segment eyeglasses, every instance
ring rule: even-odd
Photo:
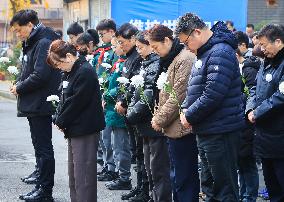
[[[190,35],[196,30],[194,28],[188,35],[186,39],[183,43],[185,45],[187,45]]]

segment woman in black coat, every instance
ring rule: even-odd
[[[166,137],[160,132],[155,131],[151,126],[152,115],[155,102],[157,99],[158,90],[156,86],[156,82],[161,70],[159,63],[160,58],[157,54],[153,53],[149,43],[145,38],[146,32],[141,32],[136,37],[136,47],[138,52],[144,60],[142,61],[142,65],[140,69],[140,74],[144,79],[144,83],[143,92],[137,87],[128,107],[127,116],[127,121],[136,127],[143,139],[144,159],[150,185],[150,191],[152,192],[153,200],[156,202],[161,201],[165,202],[172,201],[172,197],[170,177],[170,168],[167,141]],[[145,96],[140,96],[143,93]],[[142,195],[144,190],[142,190]]]
[[[62,94],[57,112],[54,118],[54,124],[63,132],[68,141],[68,161],[69,183],[71,201],[97,202],[97,189],[96,172],[97,168],[96,161],[96,153],[98,142],[99,133],[105,126],[103,111],[101,104],[101,100],[100,89],[97,76],[95,71],[90,64],[86,60],[84,56],[77,57],[76,48],[72,45],[61,40],[56,40],[51,44],[48,55],[48,63],[64,72],[62,84]]]

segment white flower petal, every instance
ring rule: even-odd
[[[130,80],[131,80],[131,85],[135,86],[136,88],[140,86],[141,87],[145,86],[144,85],[144,80],[143,76],[139,75],[137,75],[133,76]]]
[[[273,79],[272,74],[266,74],[266,77],[265,78],[267,82],[268,82],[272,81],[272,77]]]
[[[113,67],[109,64],[107,63],[103,63],[100,65],[107,69],[111,69]]]
[[[52,101],[59,102],[59,97],[56,95],[51,95],[47,97],[46,101],[50,101],[48,102]]]
[[[164,72],[163,71],[157,80],[156,85],[157,83],[157,88],[160,90],[162,90],[164,87],[167,81],[167,77],[168,77],[167,73]]]
[[[128,79],[125,77],[118,77],[117,80],[120,84],[125,84],[129,83],[129,79]]]
[[[18,67],[13,66],[9,66],[7,69],[7,70],[10,74],[17,75],[19,72],[17,68]]]
[[[279,89],[280,93],[284,94],[284,82],[281,82],[279,86]]]
[[[0,63],[9,63],[10,61],[11,60],[7,57],[1,57],[0,59]]]

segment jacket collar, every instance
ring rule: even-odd
[[[283,48],[274,56],[276,57],[270,58],[265,58],[264,64],[265,66],[266,67],[271,65],[272,67],[277,68],[284,60],[284,48]]]

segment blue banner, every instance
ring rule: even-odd
[[[191,12],[195,13],[203,19],[208,25],[210,28],[216,21],[223,20],[223,21],[230,20],[234,22],[234,25],[237,30],[245,30],[247,18],[247,0],[226,0],[228,1],[220,0],[112,0],[111,7],[111,17],[120,25],[126,22],[130,22],[135,25],[141,30],[148,29],[155,24],[163,24],[171,28],[174,28],[176,23],[176,19],[180,16],[187,12]]]

